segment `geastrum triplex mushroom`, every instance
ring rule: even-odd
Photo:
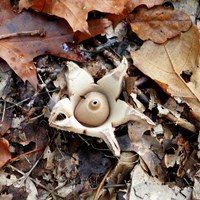
[[[136,110],[130,105],[118,98],[121,92],[123,80],[128,67],[128,63],[126,58],[123,58],[119,66],[104,76],[95,83],[93,77],[85,70],[81,68],[76,64],[72,62],[67,62],[68,70],[66,73],[66,78],[68,89],[69,98],[64,98],[57,102],[53,108],[49,120],[50,126],[63,130],[86,135],[103,139],[115,156],[120,156],[120,148],[114,134],[115,127],[132,120],[147,124],[151,127],[155,124],[148,117]],[[58,115],[65,115],[64,119],[59,119]]]

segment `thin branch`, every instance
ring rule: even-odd
[[[36,30],[30,31],[25,31],[13,33],[8,34],[0,35],[0,40],[3,39],[5,39],[13,37],[28,36],[37,36],[44,37],[46,33],[45,32],[44,30],[40,29]]]
[[[102,189],[104,184],[106,180],[106,179],[111,171],[112,168],[110,168],[106,173],[103,178],[99,186],[98,187],[94,197],[94,200],[98,200],[99,195],[101,190]]]
[[[1,122],[5,121],[4,120],[6,107],[6,102],[4,100],[3,112]]]

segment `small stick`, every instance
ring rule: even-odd
[[[9,103],[14,105],[12,105],[6,108],[7,109],[9,109],[13,107],[17,106],[21,108],[23,108],[19,105],[31,99],[31,97],[29,97],[17,103],[10,102],[6,101]]]
[[[106,42],[107,43],[102,44],[97,47],[93,48],[89,50],[82,48],[81,49],[82,51],[90,53],[97,53],[101,52],[105,49],[110,47],[116,43],[117,41],[115,38],[113,39],[111,39]]]
[[[47,87],[46,87],[47,84],[43,80],[42,77],[40,76],[40,74],[38,74],[38,76],[41,82],[42,82],[42,85],[39,86],[45,87],[45,90],[47,92],[48,95],[51,100],[52,97],[51,96],[48,89],[47,89]],[[43,85],[43,86],[42,85]]]
[[[97,189],[96,193],[94,197],[94,200],[98,200],[98,197],[102,188],[103,188],[104,182],[105,184],[106,179],[111,171],[112,168],[110,168],[106,173],[103,178],[100,184]]]
[[[10,162],[16,161],[17,160],[21,157],[23,156],[24,157],[27,155],[31,154],[35,152],[42,151],[45,149],[43,148],[36,148],[38,149],[34,149],[30,151],[26,152],[11,159]]]
[[[41,29],[37,29],[39,30],[27,31],[12,33],[8,34],[0,35],[0,40],[3,39],[11,38],[12,37],[27,36],[38,36],[42,37],[45,36],[45,31]]]
[[[183,128],[193,133],[197,132],[196,131],[196,128],[194,124],[191,123],[185,119],[181,118],[176,111],[173,111],[156,102],[155,103],[155,108],[156,106],[159,112],[158,114],[162,115],[163,116],[167,119],[171,121],[176,125],[178,125]],[[147,108],[152,111],[153,107],[148,105],[150,105],[150,100],[142,91],[137,88],[135,91],[138,96],[138,100],[144,104],[144,105],[149,107]],[[161,112],[164,111],[166,112]]]
[[[4,120],[6,107],[6,102],[4,100],[3,112],[1,122],[5,121]]]

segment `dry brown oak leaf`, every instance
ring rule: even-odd
[[[38,13],[24,11],[19,14],[13,12],[12,8],[8,0],[2,0],[0,3],[1,10],[0,11],[0,21],[1,25],[0,32],[0,57],[5,60],[18,76],[24,81],[29,81],[33,86],[36,90],[38,82],[36,74],[36,70],[33,62],[33,58],[40,55],[45,54],[51,54],[69,59],[78,61],[82,61],[83,59],[76,49],[73,49],[67,44],[73,42],[73,32],[71,28],[65,20],[61,19],[51,20],[47,17]],[[44,37],[36,36],[19,36],[2,39],[3,37],[13,33],[20,33],[28,31],[42,30],[46,33]]]
[[[188,31],[176,37],[161,45],[153,43],[152,41],[146,41],[138,51],[131,52],[131,56],[133,60],[135,66],[145,74],[150,77],[160,85],[162,89],[176,99],[180,99],[185,102],[190,106],[192,114],[196,119],[200,120],[200,70],[199,65],[200,51],[199,32],[197,26],[192,26]]]
[[[125,5],[125,7],[123,11],[123,12],[118,15],[113,14],[109,14],[106,16],[109,20],[113,22],[114,26],[116,26],[119,22],[125,18],[137,7],[141,5],[145,5],[149,8],[150,8],[156,5],[160,5],[166,1],[164,0],[147,0],[149,1],[145,0],[129,0]]]
[[[139,6],[139,7],[135,9],[134,13],[129,15],[128,19],[127,17],[127,22],[129,22],[131,26],[132,31],[136,33],[140,39],[144,40],[148,40],[149,39],[156,43],[163,43],[169,39],[174,37],[178,35],[182,32],[186,31],[190,28],[192,23],[189,16],[181,11],[177,10],[172,10],[172,9],[161,6],[156,6],[152,8],[149,9],[145,6]]]
[[[120,14],[123,10],[127,0],[102,0],[100,1],[92,0],[49,0],[20,0],[18,8],[19,8],[19,12],[24,8],[28,9],[29,8],[39,12],[42,12],[57,16],[63,18],[69,23],[75,33],[77,31],[85,32],[89,32],[88,29],[87,16],[88,18],[88,12],[95,10],[103,12],[108,13]]]
[[[134,9],[135,8],[141,5],[145,5],[149,8],[150,8],[156,5],[160,5],[164,3],[166,0],[130,0],[129,3],[134,5]]]

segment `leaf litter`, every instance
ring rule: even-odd
[[[64,1],[49,2],[32,0],[32,1],[21,0],[13,5],[19,9],[20,13],[15,12],[9,1],[1,2],[0,57],[2,58],[0,70],[1,84],[0,90],[1,98],[1,135],[0,146],[1,152],[0,159],[1,163],[0,176],[0,199],[120,199],[178,199],[199,199],[199,159],[200,155],[199,136],[199,30],[194,24],[194,8],[190,13],[171,8],[173,1],[167,9],[168,4],[163,1],[112,1],[108,4],[105,0],[100,7],[96,2],[90,1],[74,6],[78,2]],[[123,56],[129,59],[129,66],[119,98],[127,103],[154,121],[156,126],[149,130],[140,121],[119,125],[114,132],[122,152],[119,158],[115,158],[102,140],[49,127],[48,120],[52,108],[62,97],[69,97],[67,81],[64,74],[68,71],[67,61],[75,61],[82,68],[90,73],[96,82],[117,67]],[[182,6],[181,2],[176,3],[176,9],[178,5]],[[75,23],[79,12],[79,21]],[[194,6],[200,6],[195,1]],[[193,24],[188,17],[192,17]],[[73,9],[71,14],[68,9]],[[113,4],[117,9],[113,10]],[[137,23],[133,19],[139,19]],[[43,33],[42,37],[37,33]],[[155,14],[159,19],[155,19]]]

